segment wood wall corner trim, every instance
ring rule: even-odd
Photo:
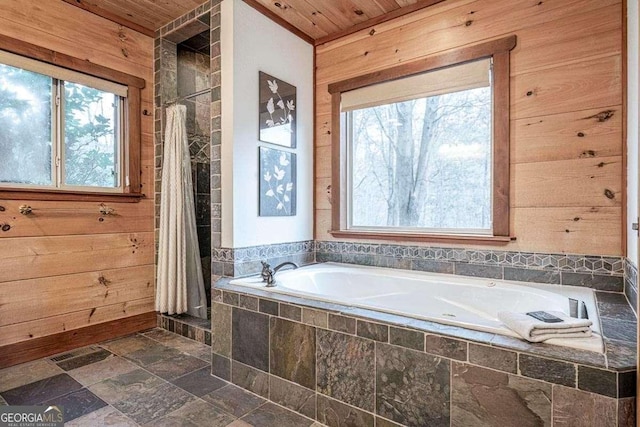
[[[138,194],[141,192],[142,168],[141,158],[142,154],[142,117],[141,94],[141,89],[136,87],[129,87],[129,91],[127,101],[127,117],[129,133],[128,136],[128,152],[127,175],[129,179],[129,185],[127,189],[129,193]]]
[[[75,6],[88,12],[133,30],[150,37],[155,38],[155,32],[154,30],[143,26],[108,11],[95,5],[89,4],[81,0],[62,0],[71,5]]]
[[[253,8],[284,28],[308,43],[314,46],[314,38],[305,33],[293,25],[288,22],[283,18],[276,13],[272,11],[259,2],[255,0],[243,0],[246,4]]]
[[[510,113],[510,55],[508,50],[498,52],[493,55],[493,73],[494,77],[493,122],[493,202],[493,235],[498,236],[508,236],[510,232]]]
[[[340,109],[341,97],[341,93],[332,93],[331,102],[332,102],[331,113],[331,149],[332,155],[331,166],[332,170],[331,175],[331,219],[332,229],[337,230],[342,229],[341,218],[341,204],[342,198],[341,187],[343,166],[341,162],[342,143],[340,122],[341,118]]]
[[[80,347],[127,335],[144,330],[156,327],[157,323],[157,312],[149,312],[134,316],[97,324],[87,327],[64,332],[0,347],[0,369],[59,353],[72,350]]]

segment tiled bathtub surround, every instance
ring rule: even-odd
[[[621,294],[598,292],[598,305],[605,327],[607,355],[542,344],[533,345],[517,339],[365,310],[233,286],[224,278],[213,289],[212,373],[261,396],[330,426],[348,425],[355,426],[444,426],[571,425],[634,426],[635,363],[635,344],[618,335],[630,322],[635,331],[635,317]]]
[[[244,276],[259,273],[262,267],[260,261],[266,260],[274,267],[281,262],[290,261],[296,262],[299,265],[305,265],[315,262],[315,245],[313,241],[300,241],[287,243],[237,248],[212,248],[212,274],[219,277],[223,276],[230,277]]]
[[[590,287],[595,289],[622,293],[624,284],[625,261],[620,257],[613,257],[515,252],[494,250],[481,250],[460,248],[428,247],[384,244],[364,244],[349,242],[315,241],[316,262],[336,262],[422,271],[499,279]]]

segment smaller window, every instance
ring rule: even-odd
[[[126,154],[124,125],[126,106],[127,86],[122,85],[5,52],[0,52],[0,186],[36,189],[113,192],[123,192],[125,177],[124,158]]]
[[[77,58],[16,39],[0,35],[0,199],[22,200],[138,202],[143,197],[141,179],[141,124],[142,120],[141,93],[146,84],[144,79],[82,59]]]
[[[509,51],[515,47],[516,37],[512,36],[447,52],[329,85],[332,101],[332,235],[339,237],[400,240],[444,240],[448,239],[508,242],[511,238],[509,232]]]

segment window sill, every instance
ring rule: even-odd
[[[389,240],[399,242],[432,242],[455,243],[470,243],[496,245],[505,245],[512,241],[516,241],[516,237],[506,236],[491,236],[469,235],[445,235],[412,233],[399,233],[363,231],[338,230],[328,232],[334,237],[341,238],[364,239]]]
[[[50,201],[69,201],[125,203],[136,203],[147,196],[141,193],[106,193],[79,191],[62,191],[35,189],[14,188],[0,188],[0,199],[7,200],[27,200]]]

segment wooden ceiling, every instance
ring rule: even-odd
[[[68,3],[77,6],[122,25],[153,37],[156,30],[177,18],[194,9],[206,0],[62,0]]]
[[[441,0],[302,0],[243,0],[247,3],[286,27],[306,38],[318,44],[384,21],[442,1]]]
[[[319,44],[379,23],[443,1],[444,0],[243,0],[248,4],[311,43]],[[152,36],[155,30],[199,6],[205,0],[62,0],[66,2],[82,8],[133,29]]]

